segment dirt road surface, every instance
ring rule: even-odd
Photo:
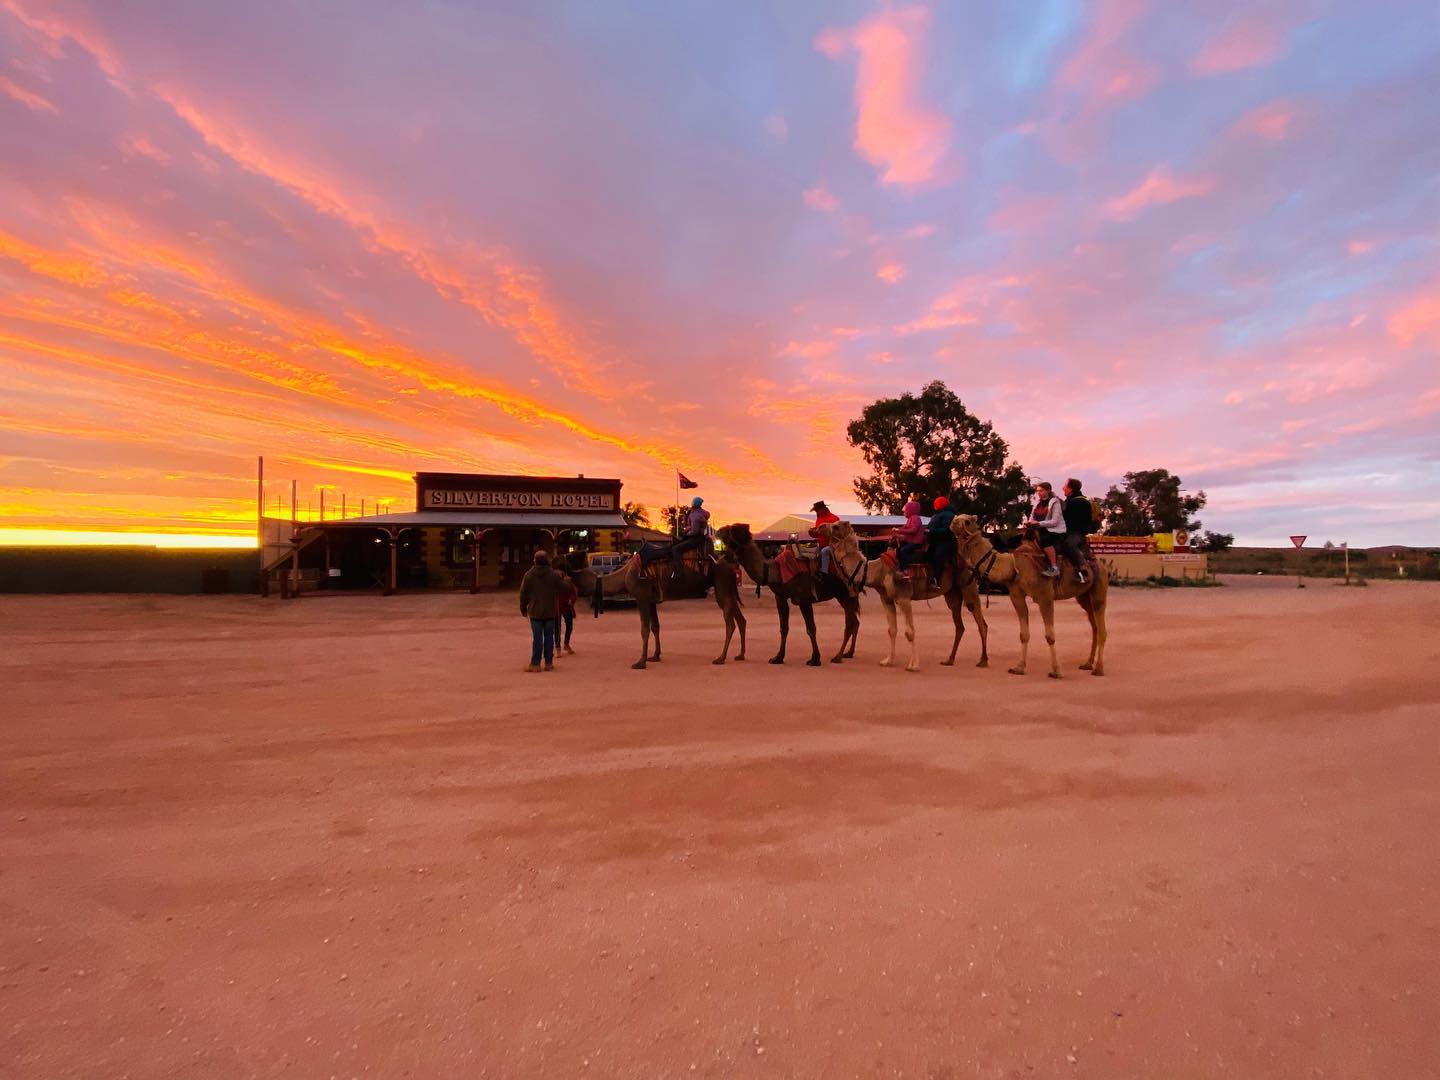
[[[574,656],[552,674],[522,675],[529,632],[506,598],[462,595],[308,598],[0,597],[0,1075],[10,1078],[451,1077],[1416,1077],[1440,1075],[1440,587],[1396,584],[1359,589],[1238,579],[1222,590],[1115,591],[1105,679],[1074,671],[1087,646],[1082,613],[1067,604],[1058,623],[1065,680],[1005,674],[1017,651],[1014,616],[1002,598],[990,607],[992,667],[977,671],[973,630],[954,669],[941,667],[948,619],[938,607],[919,616],[924,671],[881,670],[883,618],[867,600],[858,661],[841,666],[766,665],[776,639],[774,608],[749,594],[750,660],[714,668],[721,620],[709,601],[664,606],[664,663],[635,673],[635,612],[581,613]],[[837,640],[838,612],[822,616],[823,647]]]

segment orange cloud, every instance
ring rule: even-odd
[[[0,75],[0,92],[34,111],[57,112],[56,106],[41,95],[19,85],[7,77]]]
[[[904,277],[905,271],[904,267],[896,263],[888,263],[877,270],[876,277],[887,282],[892,284],[896,283]]]
[[[1256,17],[1234,23],[1210,42],[1192,61],[1191,70],[1200,75],[1211,75],[1247,69],[1270,63],[1282,54],[1285,39],[1279,28]]]
[[[925,42],[929,24],[929,10],[914,6],[884,11],[849,29],[826,29],[816,40],[816,48],[835,60],[853,49],[859,56],[855,95],[858,116],[854,147],[865,160],[882,169],[882,183],[913,187],[933,179],[951,143],[952,126],[947,116],[923,101],[920,88]]]
[[[1233,130],[1238,133],[1251,135],[1280,142],[1287,138],[1297,115],[1293,106],[1283,102],[1272,102],[1249,111],[1237,121]]]
[[[1108,217],[1121,221],[1131,220],[1144,209],[1202,196],[1214,190],[1216,183],[1215,178],[1206,176],[1176,177],[1164,166],[1158,166],[1139,184],[1124,194],[1105,203],[1105,211]]]

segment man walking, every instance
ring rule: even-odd
[[[520,612],[530,619],[532,634],[532,654],[526,672],[542,671],[541,663],[543,655],[543,671],[552,672],[561,592],[563,580],[560,574],[551,567],[548,552],[538,549],[534,554],[534,564],[522,580],[520,591]]]

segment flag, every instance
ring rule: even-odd
[[[699,486],[698,482],[691,480],[677,470],[677,474],[678,486],[682,489],[693,489]]]

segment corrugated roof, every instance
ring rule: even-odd
[[[407,527],[424,526],[449,528],[497,527],[580,528],[627,529],[623,516],[617,512],[557,512],[547,513],[512,511],[448,510],[422,510],[304,523],[301,528],[336,527]]]

